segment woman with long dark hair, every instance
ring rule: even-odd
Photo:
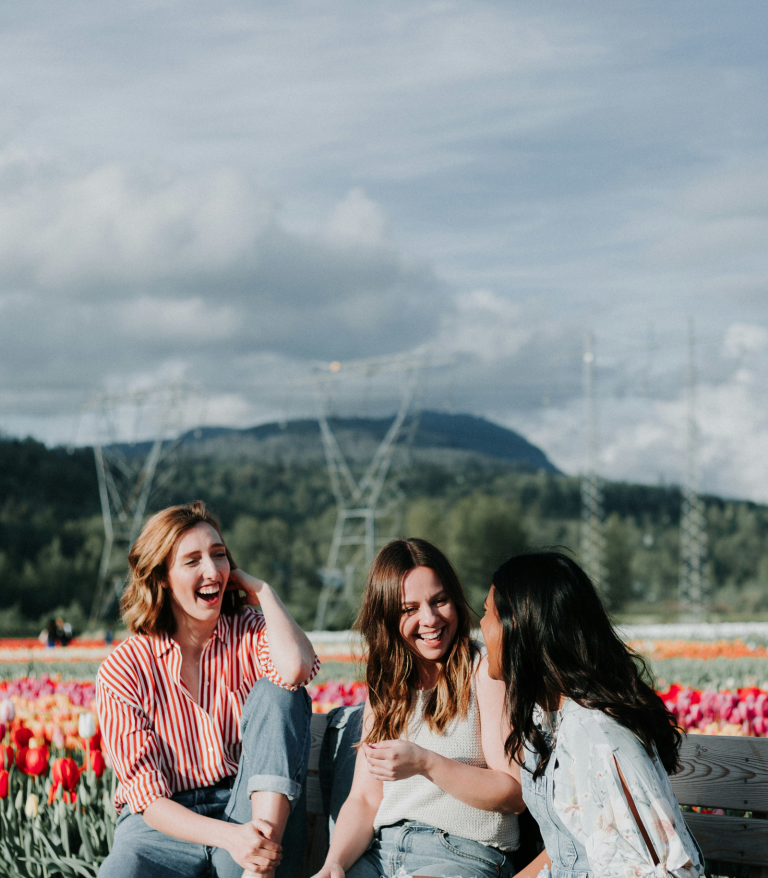
[[[507,878],[514,870],[510,854],[518,845],[517,813],[523,809],[518,768],[505,757],[504,686],[488,676],[488,663],[470,637],[471,615],[458,578],[448,559],[435,547],[422,539],[393,540],[380,551],[371,569],[357,625],[366,642],[368,696],[363,719],[363,742],[358,750],[351,791],[339,813],[326,862],[316,878],[389,878],[402,867],[411,875]]]
[[[509,759],[520,765],[523,796],[542,832],[547,852],[525,873],[533,875],[551,859],[552,876],[616,878],[672,874],[678,878],[703,876],[703,857],[688,830],[667,777],[678,769],[681,737],[674,718],[646,680],[646,665],[619,639],[588,576],[569,556],[555,551],[515,556],[495,571],[481,624],[488,650],[490,676],[505,682],[507,711],[511,730],[505,746]]]

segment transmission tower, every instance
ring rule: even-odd
[[[583,358],[583,386],[585,405],[586,427],[586,448],[584,469],[581,478],[581,505],[580,556],[583,567],[597,588],[601,589],[606,585],[605,554],[605,543],[603,529],[603,520],[604,516],[602,482],[597,473],[597,451],[598,447],[594,382],[594,363],[595,359],[592,334],[588,333],[585,339],[585,346]]]
[[[688,345],[686,379],[687,415],[687,472],[682,491],[680,530],[680,563],[679,600],[682,608],[697,615],[703,614],[708,588],[706,564],[707,556],[707,536],[704,504],[698,494],[698,430],[696,416],[696,381],[694,351],[695,345],[693,319],[688,319]]]
[[[402,393],[399,407],[395,417],[360,478],[356,478],[329,422],[327,394],[320,397],[318,417],[330,480],[337,507],[337,518],[326,564],[321,573],[323,585],[317,607],[314,628],[319,631],[335,619],[343,608],[355,607],[361,570],[367,571],[373,562],[377,546],[377,522],[392,517],[404,495],[394,479],[387,479],[396,449],[403,446],[402,436],[412,439],[418,417],[413,410],[419,370],[422,364],[418,359],[382,359],[356,362],[343,368],[345,377],[368,376],[375,373],[407,371],[411,373]],[[328,381],[343,371],[340,363],[331,363],[331,376],[319,377],[317,386],[328,385]]]
[[[128,567],[127,556],[140,531],[151,495],[167,484],[174,473],[175,453],[179,444],[186,414],[201,403],[204,395],[196,388],[181,384],[141,391],[99,394],[83,407],[81,421],[88,418],[94,436],[93,443],[105,537],[89,624],[95,626],[122,591]]]

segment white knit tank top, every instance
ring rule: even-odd
[[[502,814],[475,808],[458,800],[421,775],[402,780],[383,783],[383,798],[374,821],[374,829],[406,820],[425,823],[450,833],[505,851],[515,850],[519,844],[518,818],[513,814]],[[464,720],[455,717],[447,726],[443,734],[431,731],[423,716],[424,708],[432,690],[412,690],[413,708],[409,717],[408,727],[402,738],[451,759],[481,768],[487,767],[482,747],[480,717],[476,694],[475,674],[473,672],[467,716]]]

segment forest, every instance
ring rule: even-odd
[[[33,439],[0,439],[0,636],[35,636],[51,616],[65,615],[77,632],[84,628],[94,592],[103,537],[95,468],[92,449],[49,449]],[[460,464],[419,462],[402,482],[405,496],[398,533],[430,538],[454,561],[475,608],[479,610],[495,567],[512,554],[529,549],[556,546],[578,551],[580,499],[579,479],[503,461],[463,457]],[[238,565],[273,583],[300,623],[311,628],[321,583],[318,571],[325,562],[336,513],[327,471],[318,458],[306,463],[229,458],[198,454],[180,457],[173,480],[152,500],[153,508],[202,498],[220,517],[225,538]],[[606,599],[617,618],[672,620],[677,618],[679,487],[609,483],[605,484]],[[709,543],[709,618],[768,618],[768,508],[753,503],[707,496],[705,500]],[[346,627],[352,619],[337,619],[337,627]]]

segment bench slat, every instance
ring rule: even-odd
[[[683,767],[679,773],[670,778],[677,799],[682,804],[748,811],[768,811],[768,739],[726,736],[685,735],[680,753]]]
[[[691,813],[685,813],[685,820],[702,849],[705,858],[728,862],[764,866],[768,866],[768,820],[764,820]]]
[[[321,745],[327,722],[327,714],[313,714],[310,721],[311,748],[308,763],[307,778],[306,809],[308,814],[323,814],[323,802],[320,788],[319,771],[319,762]]]

